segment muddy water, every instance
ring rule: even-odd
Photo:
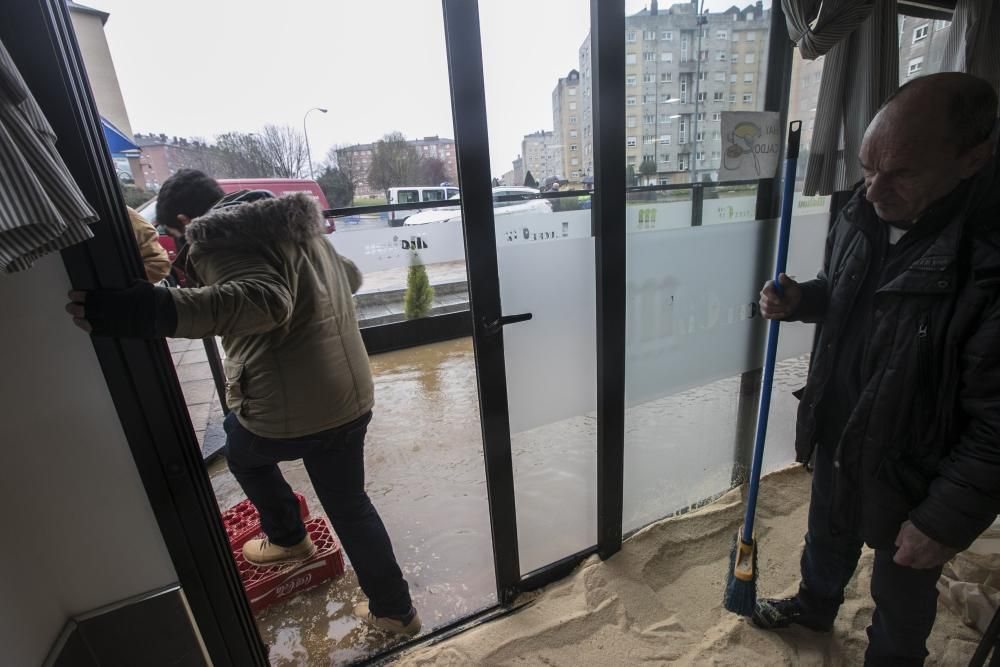
[[[495,586],[473,352],[470,338],[375,356],[371,359],[376,385],[376,406],[366,442],[367,489],[389,532],[398,559],[426,628],[431,628],[495,603]],[[346,576],[331,584],[323,585],[268,608],[257,617],[262,636],[269,645],[272,665],[338,665],[378,651],[390,644],[392,639],[368,629],[349,615],[354,604],[363,598],[350,567]],[[245,497],[223,462],[212,465],[211,476],[220,507],[229,507]],[[291,486],[305,495],[312,513],[323,512],[300,462],[280,466]]]
[[[366,445],[367,488],[385,523],[427,630],[495,603],[495,586],[473,352],[470,338],[372,357],[377,402]],[[625,529],[635,528],[727,488],[731,474],[738,378],[731,378],[631,408],[626,416]],[[523,574],[596,542],[596,417],[591,413],[512,436],[520,559]],[[257,620],[274,666],[343,664],[386,648],[393,640],[364,626],[349,614],[354,604],[363,599],[351,568],[344,577],[266,609]],[[790,438],[794,401],[787,392],[802,385],[806,362],[798,358],[778,366],[769,459],[772,467],[790,459]],[[221,507],[228,507],[245,497],[221,461],[211,468],[212,480]],[[291,486],[305,495],[314,514],[322,511],[301,463],[281,465]]]

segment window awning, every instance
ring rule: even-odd
[[[120,154],[139,153],[140,149],[127,135],[116,127],[106,119],[101,117],[102,128],[110,151],[113,155]]]

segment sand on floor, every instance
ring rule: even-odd
[[[606,561],[591,556],[573,575],[533,595],[522,610],[429,647],[418,648],[400,658],[403,665],[623,665],[668,663],[686,665],[861,665],[867,641],[866,632],[874,605],[868,591],[873,553],[866,548],[832,633],[822,634],[795,627],[776,632],[759,631],[747,620],[726,612],[722,605],[731,542],[742,518],[741,490],[734,490],[699,511],[653,524],[627,540],[620,553]],[[760,552],[759,596],[788,596],[797,591],[800,556],[806,525],[810,476],[802,467],[791,467],[765,477],[760,495],[757,532]],[[978,632],[966,626],[943,602],[939,602],[938,619],[928,643],[930,665],[966,665],[979,639]]]

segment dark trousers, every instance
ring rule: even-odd
[[[863,544],[857,520],[833,514],[835,493],[854,494],[853,490],[835,490],[835,475],[841,474],[833,467],[833,448],[820,444],[817,448],[808,521],[808,529],[801,561],[800,600],[808,612],[818,620],[832,622],[844,600],[844,591],[856,568]],[[875,549],[871,593],[876,606],[868,631],[869,643],[866,655],[865,665],[922,665],[927,655],[925,644],[935,621],[937,602],[936,583],[943,568],[921,570],[900,566],[893,562],[894,549]]]
[[[364,443],[371,412],[359,419],[338,428],[305,437],[282,440],[256,436],[241,425],[233,413],[228,415],[224,423],[227,439],[225,453],[230,470],[260,514],[262,529],[274,545],[292,546],[304,539],[306,532],[293,491],[281,474],[276,462],[301,459],[322,505],[353,566],[362,589],[369,599],[371,612],[377,616],[397,616],[407,614],[412,607],[408,586],[396,561],[388,534],[377,512],[365,491]]]

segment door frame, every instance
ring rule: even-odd
[[[474,0],[442,0],[451,84],[459,170],[465,193],[461,203],[466,218],[490,222],[465,237],[470,270],[471,321],[455,317],[474,331],[499,605],[460,619],[418,639],[389,649],[392,653],[509,612],[515,596],[565,576],[593,552],[608,558],[621,548],[624,441],[625,269],[625,159],[623,150],[625,131],[625,9],[623,0],[590,0],[595,143],[595,189],[592,209],[596,263],[598,403],[598,544],[522,576],[519,567],[502,334],[488,335],[483,326],[502,315],[496,259],[478,5]],[[216,665],[267,665],[267,654],[239,579],[166,342],[94,338],[92,342],[154,515],[210,657]],[[94,225],[95,239],[61,252],[74,288],[124,287],[144,275],[65,0],[9,0],[10,21],[0,24],[0,35],[59,138],[59,153],[101,220]],[[785,77],[785,58],[770,58],[767,77]],[[772,41],[780,19],[772,15]],[[774,2],[772,12],[780,15],[780,3]]]

